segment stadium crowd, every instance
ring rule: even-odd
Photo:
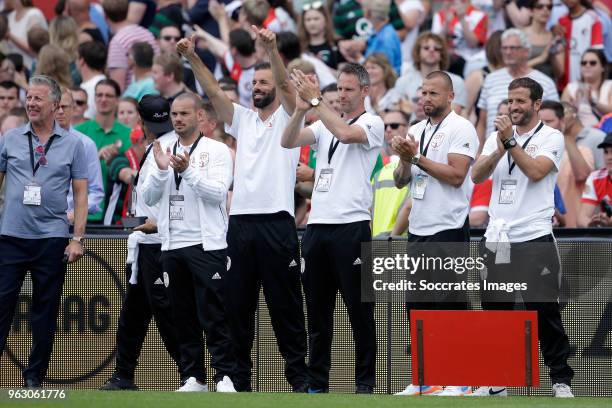
[[[375,238],[406,235],[411,242],[466,242],[470,227],[487,228],[488,241],[543,242],[553,246],[552,227],[612,227],[612,81],[608,67],[612,57],[612,5],[609,0],[412,0],[184,0],[59,0],[52,16],[46,16],[28,0],[5,0],[0,20],[0,213],[2,224],[0,250],[9,252],[9,236],[24,240],[10,250],[28,252],[28,239],[67,237],[67,223],[73,223],[75,238],[49,244],[49,254],[68,245],[68,262],[81,258],[85,216],[83,191],[87,191],[87,224],[131,226],[134,216],[142,221],[128,241],[127,277],[130,283],[119,321],[117,368],[103,389],[134,389],[134,371],[149,321],[153,318],[180,373],[182,391],[205,391],[201,327],[212,354],[217,391],[250,391],[251,354],[257,293],[263,287],[289,383],[297,393],[328,391],[334,302],[339,289],[347,306],[356,345],[356,393],[371,393],[375,385],[376,339],[372,305],[360,301],[360,244]],[[566,364],[569,347],[556,302],[529,304],[540,313],[541,341],[556,396],[571,396],[572,369]],[[13,217],[25,217],[22,206],[45,205],[46,184],[26,179],[16,194],[12,149],[25,155],[23,173],[44,174],[48,152],[62,147],[72,171],[44,180],[57,183],[50,212],[62,211],[67,222],[48,228],[40,216],[22,225]],[[40,386],[50,359],[53,323],[39,328],[41,346],[33,349],[25,385]],[[12,315],[10,305],[26,272],[15,271],[10,283],[1,284],[0,348],[5,344]],[[467,395],[469,386],[409,386],[402,394]],[[43,303],[44,314],[55,315],[65,268],[54,263],[55,298]],[[461,299],[429,304],[430,309],[465,308]],[[526,211],[525,218],[511,221],[506,205]],[[295,227],[307,225],[300,255]],[[304,320],[301,289],[309,312],[321,318]],[[506,393],[486,386],[477,395]],[[18,141],[23,134],[29,134],[29,146]],[[307,341],[311,352],[308,368],[305,361]],[[538,138],[542,152],[530,149]],[[16,261],[0,258],[0,267]]]

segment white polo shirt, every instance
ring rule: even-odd
[[[552,219],[554,212],[554,189],[560,163],[564,150],[564,137],[558,130],[545,125],[534,135],[540,123],[534,128],[524,135],[517,135],[515,126],[515,135],[518,145],[515,149],[521,147],[532,134],[533,136],[525,148],[526,153],[533,158],[545,156],[554,162],[554,169],[538,182],[531,182],[516,164],[509,174],[508,153],[501,158],[492,174],[493,184],[489,210],[490,221],[489,228],[496,223],[505,223],[508,228],[507,233],[509,242],[525,242],[552,233]],[[497,150],[497,132],[493,132],[487,140],[482,151],[482,155],[490,155]],[[510,199],[509,194],[513,195],[515,199]],[[514,193],[507,192],[515,189]],[[502,185],[504,192],[502,197]]]
[[[409,233],[420,236],[431,236],[441,231],[462,228],[469,213],[469,203],[473,186],[468,173],[461,187],[457,188],[438,180],[416,166],[412,166],[412,179],[410,185],[410,190],[413,194],[413,205],[409,218]],[[479,145],[478,138],[474,126],[466,119],[451,111],[440,124],[433,125],[424,120],[413,126],[409,130],[419,144],[424,129],[424,147],[430,143],[425,156],[429,159],[439,163],[448,164],[448,154],[463,154],[475,160]],[[418,177],[426,177],[426,188],[422,199],[414,199],[414,194]]]
[[[233,194],[230,215],[249,214],[268,214],[285,211],[294,216],[294,190],[296,179],[296,171],[299,159],[300,148],[286,149],[281,146],[282,135],[290,120],[290,116],[281,105],[265,122],[261,120],[257,112],[234,104],[234,113],[231,125],[225,124],[225,130],[237,140],[237,146]]]
[[[328,158],[330,147],[338,141],[320,120],[309,126],[315,137],[316,142],[312,146],[317,152],[317,158],[315,178],[315,186],[312,196],[312,208],[309,217],[308,224],[341,224],[362,221],[367,221],[371,220],[370,209],[372,202],[372,190],[370,178],[383,142],[384,132],[384,123],[380,117],[366,112],[359,117],[354,123],[364,129],[367,137],[367,143],[338,144],[329,163]],[[333,169],[329,191],[318,191],[317,185],[323,169]]]

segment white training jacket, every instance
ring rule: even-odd
[[[190,165],[181,175],[185,184],[195,192],[199,199],[195,202],[185,202],[185,211],[198,211],[203,249],[207,251],[227,248],[226,237],[228,226],[228,217],[226,209],[227,194],[233,178],[233,163],[229,149],[226,145],[207,137],[203,137],[190,157]],[[150,206],[160,203],[157,221],[162,251],[168,250],[170,245],[169,196],[176,193],[175,181],[172,168],[165,170],[155,168],[146,179],[142,189],[145,203]],[[164,151],[168,148],[172,149],[177,139],[161,144]]]

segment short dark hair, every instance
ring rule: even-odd
[[[536,81],[528,77],[522,77],[513,80],[509,85],[508,88],[509,91],[519,88],[527,88],[530,92],[530,98],[532,101],[541,100],[543,96],[543,89],[541,85]]]
[[[129,2],[128,0],[102,0],[102,7],[105,14],[111,22],[121,22],[127,19],[128,14]]]
[[[428,79],[441,78],[444,82],[448,89],[452,92],[454,92],[454,89],[452,81],[450,75],[443,71],[434,71],[429,73],[426,77],[426,79]]]
[[[13,81],[8,80],[4,81],[1,81],[0,83],[0,87],[8,90],[13,88],[16,89],[18,96],[19,94],[20,89],[21,89],[19,85],[18,85]]]
[[[19,117],[23,119],[24,119],[26,123],[28,120],[27,112],[25,108],[21,107],[14,107],[9,110],[8,115],[10,116],[14,116]]]
[[[50,35],[48,30],[38,25],[36,25],[30,29],[27,34],[27,42],[33,52],[37,54],[42,48],[44,46],[50,43]]]
[[[280,54],[284,57],[286,61],[291,61],[301,56],[301,48],[300,41],[298,37],[294,32],[285,31],[277,33],[276,38],[277,48]]]
[[[225,91],[234,91],[238,92],[238,87],[236,81],[230,77],[225,76],[220,79],[219,79],[218,83],[221,89]]]
[[[24,62],[23,55],[22,55],[18,53],[10,53],[6,55],[6,58],[12,61],[16,72],[23,72],[24,68]]]
[[[553,111],[555,115],[558,119],[563,119],[564,117],[564,109],[563,105],[559,102],[551,100],[544,100],[541,105],[540,110],[548,109]]]
[[[151,68],[153,64],[154,51],[151,45],[147,42],[136,42],[131,46],[130,52],[135,63],[137,67],[142,68]]]
[[[214,107],[212,103],[207,101],[203,101],[201,104],[202,109],[204,110],[209,120],[213,120],[218,123],[218,116]]]
[[[258,62],[254,67],[254,71],[265,70],[271,70],[271,64],[268,62]]]
[[[90,42],[85,42],[79,45],[78,50],[78,54],[80,58],[82,58],[87,66],[97,71],[104,71],[106,66],[107,54],[107,50],[105,45],[99,42],[93,41],[88,41]]]
[[[236,48],[239,54],[243,56],[250,56],[255,53],[255,42],[247,31],[240,28],[232,30],[229,34],[229,42],[230,48]]]
[[[370,80],[369,75],[366,69],[362,65],[354,63],[346,63],[338,72],[338,79],[341,74],[348,74],[353,75],[357,77],[361,88],[366,86],[370,86]]]
[[[100,80],[97,84],[96,83],[95,89],[97,92],[97,88],[101,85],[104,85],[112,87],[115,91],[117,97],[121,97],[121,90],[119,85],[115,80],[108,78]]]
[[[321,94],[323,95],[329,92],[337,92],[337,83],[332,83],[330,84],[329,84],[322,89],[321,90]]]

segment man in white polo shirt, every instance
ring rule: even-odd
[[[154,143],[153,151],[157,168],[150,172],[143,185],[142,192],[145,203],[149,206],[159,205],[157,224],[161,241],[163,281],[168,293],[180,358],[179,363],[183,384],[177,391],[208,391],[204,363],[202,330],[206,336],[206,345],[210,351],[217,392],[235,392],[231,377],[234,366],[232,347],[227,320],[224,282],[227,258],[226,243],[227,221],[226,207],[227,193],[232,180],[233,163],[229,149],[225,144],[203,136],[198,130],[205,117],[201,99],[197,94],[183,93],[175,99],[171,108],[171,119],[178,138],[162,145],[158,138]]]
[[[510,116],[498,116],[494,123],[498,131],[492,133],[486,142],[481,155],[472,169],[472,180],[477,184],[492,176],[493,186],[489,210],[490,220],[485,234],[483,251],[487,268],[487,281],[527,283],[528,287],[526,291],[521,292],[526,310],[536,310],[538,314],[538,334],[545,363],[550,369],[550,374],[554,397],[573,397],[570,387],[573,371],[567,363],[570,349],[561,318],[558,301],[560,262],[552,230],[552,219],[554,212],[554,188],[559,166],[564,150],[564,137],[559,131],[543,124],[538,118],[543,92],[542,86],[532,78],[522,77],[512,81],[508,88],[508,95]],[[486,310],[513,310],[516,293],[482,291],[482,307]],[[494,395],[507,395],[505,388],[481,387],[474,394],[483,396]]]
[[[374,317],[374,303],[361,302],[361,243],[371,241],[370,214],[372,195],[370,179],[384,136],[384,123],[380,117],[365,112],[364,102],[370,88],[369,76],[365,68],[356,64],[348,64],[338,72],[338,91],[342,116],[324,103],[317,84],[299,70],[295,70],[292,78],[299,95],[296,99],[296,108],[283,135],[282,143],[287,149],[310,144],[318,151],[311,211],[302,246],[305,268],[302,280],[307,302],[310,349],[309,374],[309,392],[327,392],[329,387],[330,356],[333,333],[333,316],[337,291],[341,293],[347,308],[355,342],[355,375],[356,393],[372,393],[375,385],[376,336]],[[311,107],[316,110],[320,119],[309,127],[301,129],[305,114]]]
[[[399,189],[409,183],[413,199],[413,205],[409,218],[409,253],[412,243],[461,242],[469,242],[469,198],[471,194],[471,184],[467,176],[471,163],[475,159],[478,148],[478,140],[475,129],[470,122],[453,112],[451,106],[454,96],[452,82],[447,72],[435,71],[426,76],[422,86],[423,108],[427,118],[411,128],[407,138],[395,137],[392,142],[394,148],[400,155],[400,163],[394,174],[396,185]],[[419,301],[410,296],[406,305],[408,316],[411,309],[440,310],[461,310],[467,308],[465,294],[457,291],[442,292],[438,291]],[[453,396],[464,395],[470,392],[469,387],[457,386],[448,386],[444,391],[438,386],[416,386],[411,384],[398,395],[431,394]],[[458,279],[454,271],[437,271],[425,271],[428,279],[438,279],[443,282],[454,282]],[[433,251],[432,256],[439,256],[434,245],[430,245]]]
[[[238,391],[251,391],[251,353],[255,332],[255,313],[262,285],[281,356],[285,359],[285,376],[295,392],[306,392],[306,336],[300,280],[300,256],[294,217],[294,190],[300,149],[289,150],[281,148],[280,139],[295,106],[295,92],[291,86],[276,47],[276,35],[269,30],[252,28],[258,33],[258,40],[266,51],[271,63],[258,63],[254,69],[252,97],[256,111],[232,103],[194,51],[193,39],[183,39],[177,45],[177,49],[190,62],[197,80],[202,85],[221,121],[226,122],[226,131],[237,140],[235,177],[228,232],[228,270],[226,279],[228,316],[236,361],[234,383]]]

